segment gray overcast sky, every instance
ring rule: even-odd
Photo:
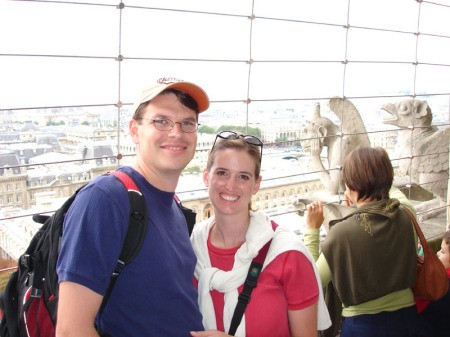
[[[319,97],[330,97],[338,95],[359,96],[388,95],[401,92],[434,93],[449,93],[450,27],[448,23],[450,8],[423,3],[421,7],[419,31],[439,36],[420,36],[417,52],[419,62],[448,65],[444,67],[420,65],[416,74],[412,63],[416,61],[416,35],[395,32],[417,32],[419,5],[415,0],[350,1],[350,11],[346,0],[321,0],[313,1],[283,0],[275,1],[263,0],[254,2],[254,13],[258,18],[253,21],[252,40],[250,50],[250,20],[244,16],[251,15],[252,2],[240,0],[222,1],[124,1],[127,6],[142,6],[232,14],[236,16],[195,14],[182,11],[161,11],[126,7],[123,11],[122,23],[121,54],[127,58],[157,58],[211,60],[228,60],[224,62],[126,60],[122,62],[120,87],[122,102],[132,102],[137,92],[150,80],[163,76],[171,75],[194,81],[204,86],[213,101],[246,99],[249,68],[245,61],[251,57],[255,61],[251,68],[250,97],[255,100]],[[59,57],[18,57],[0,56],[0,109],[41,106],[99,104],[113,103],[118,100],[119,84],[118,62],[111,58],[119,54],[119,12],[115,7],[0,0],[0,54],[19,54],[85,56],[89,58]],[[347,41],[345,26],[348,12],[350,25],[391,31],[350,28]],[[363,62],[349,63],[346,69],[344,88],[343,65],[338,62],[322,62],[346,60]],[[328,23],[328,25],[307,24],[299,21]],[[300,60],[321,62],[287,62]],[[264,18],[273,18],[289,20],[269,20]],[[381,63],[363,63],[374,60]],[[404,64],[382,62],[409,62]]]

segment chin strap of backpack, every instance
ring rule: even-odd
[[[257,256],[252,260],[244,285],[242,292],[238,295],[238,302],[234,311],[229,330],[227,335],[234,336],[242,320],[245,311],[247,306],[250,301],[252,290],[256,287],[258,279],[261,273],[264,262],[272,240],[270,240],[261,248]],[[274,232],[278,226],[273,220],[272,222],[272,227]]]

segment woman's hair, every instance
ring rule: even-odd
[[[218,137],[214,146],[210,151],[207,164],[207,171],[209,171],[213,165],[218,152],[222,150],[228,149],[232,149],[247,152],[253,160],[255,164],[255,179],[258,179],[260,175],[261,165],[261,154],[260,147],[255,145],[250,144],[245,141],[244,138],[240,137],[236,139],[223,139]]]
[[[450,229],[445,232],[444,232],[442,240],[446,242],[449,249],[449,254],[450,252]]]
[[[358,193],[358,200],[372,199],[379,200],[389,197],[389,191],[392,185],[394,174],[392,164],[386,151],[380,147],[361,147],[352,151],[345,159],[343,165],[343,179],[348,188]]]
[[[177,98],[180,103],[184,106],[196,112],[196,113],[198,117],[199,112],[199,108],[197,102],[188,94],[182,91],[181,91],[174,89],[166,89],[157,96],[173,93]],[[151,101],[152,100],[150,100],[139,105],[134,114],[133,117],[134,120],[139,121],[142,117],[144,111],[147,106]]]

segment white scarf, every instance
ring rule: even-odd
[[[203,323],[205,330],[217,330],[215,313],[210,291],[214,289],[224,294],[224,310],[223,319],[225,331],[229,330],[232,318],[238,299],[238,288],[244,283],[251,262],[257,255],[260,249],[271,239],[272,241],[263,266],[263,270],[275,257],[284,252],[292,250],[300,251],[309,259],[314,269],[319,289],[318,314],[318,330],[324,330],[330,326],[331,322],[327,308],[323,298],[323,292],[319,275],[313,257],[300,239],[291,231],[278,225],[276,232],[273,231],[270,219],[262,211],[254,212],[250,211],[250,223],[246,235],[246,240],[236,252],[234,264],[232,270],[227,272],[211,267],[207,244],[210,230],[215,221],[214,216],[195,225],[191,240],[197,259],[195,271],[195,276],[198,281],[198,290],[199,296],[198,301],[203,317]],[[245,337],[245,314],[234,336]]]

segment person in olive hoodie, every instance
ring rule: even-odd
[[[351,152],[344,161],[342,174],[346,187],[345,195],[348,206],[355,203],[356,209],[344,218],[330,221],[330,230],[322,245],[322,252],[319,257],[319,228],[324,220],[322,202],[315,202],[307,206],[308,212],[306,220],[307,228],[305,243],[315,257],[323,287],[331,281],[340,300],[343,304],[341,337],[356,336],[360,337],[387,336],[398,337],[405,336],[417,336],[417,312],[411,287],[415,284],[416,270],[416,256],[417,238],[409,215],[398,206],[402,205],[415,214],[414,207],[400,190],[392,187],[393,177],[393,168],[387,152],[381,148],[360,147]]]

